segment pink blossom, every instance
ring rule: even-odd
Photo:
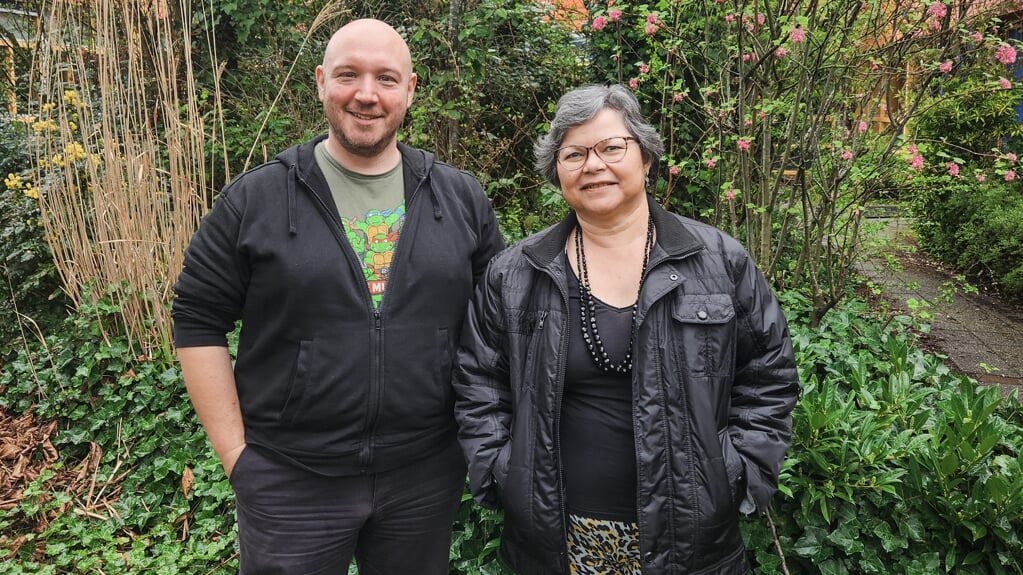
[[[871,66],[871,71],[877,71],[880,67],[878,63],[877,62],[873,62]]]
[[[603,16],[597,16],[593,21],[591,26],[594,31],[598,31],[604,28],[607,24],[607,19]]]
[[[858,128],[859,132],[865,132],[867,131],[869,127],[866,121],[860,121],[858,125]]]
[[[657,32],[658,26],[654,23],[647,22],[644,27],[645,33],[648,35],[653,35]]]
[[[756,20],[758,25],[764,25],[766,18],[765,14],[761,13],[757,13],[756,16]]]
[[[958,164],[954,162],[949,162],[946,164],[947,170],[949,175],[953,177],[958,177],[960,172],[960,168]]]
[[[671,166],[669,169],[669,174],[673,176],[678,175],[680,171],[678,167],[679,166]]]
[[[742,151],[747,151],[750,147],[750,141],[746,139],[739,139],[737,142],[738,149]]]
[[[730,23],[734,22],[735,18],[734,14],[728,13],[725,17],[726,22]]]
[[[1017,175],[1013,170],[1010,170],[1006,172],[1004,176],[1004,180],[1008,182],[1014,181],[1016,179]]]
[[[649,23],[654,24],[658,23],[658,16],[656,12],[652,13],[649,13],[645,20]]]
[[[935,2],[928,7],[927,12],[929,15],[937,19],[943,19],[947,14],[947,6],[943,2],[937,1],[939,2]]]
[[[755,51],[750,53],[743,53],[742,58],[743,62],[748,62],[756,59],[756,55]]]
[[[979,44],[983,41],[984,37],[982,33],[978,31],[975,31],[971,36],[971,37],[974,42]]]
[[[638,80],[635,78],[631,78],[629,81],[629,86],[632,90],[636,90],[638,88],[639,84]]]
[[[674,94],[673,95],[673,101],[677,103],[682,102],[684,97],[682,93],[676,93]]]
[[[616,9],[608,11],[608,16],[611,21],[616,22],[620,20],[623,11]]]
[[[938,65],[938,70],[943,73],[949,73],[952,69],[953,65],[951,61],[945,61]]]
[[[924,159],[922,155],[918,154],[914,154],[909,161],[909,165],[912,169],[916,169],[918,170],[922,168],[924,164]]]
[[[982,183],[986,181],[986,177],[985,174],[981,173],[977,173],[975,177],[976,177],[977,182]]]
[[[1002,44],[995,50],[995,58],[1004,65],[1011,65],[1016,61],[1017,53],[1015,49],[1010,44]]]
[[[805,38],[806,32],[803,28],[797,28],[790,30],[790,38],[794,43],[798,44],[803,42]]]
[[[787,55],[787,50],[784,46],[780,46],[775,50],[774,54],[775,58],[781,59],[782,58]]]
[[[1005,158],[1010,164],[1014,164],[1017,160],[1017,155],[1013,153],[1005,153]]]
[[[916,155],[918,150],[917,146],[914,144],[910,144],[907,148],[908,153],[912,155]]]
[[[847,162],[853,159],[853,154],[851,151],[847,150],[842,153],[840,157],[843,161],[847,161]]]
[[[716,161],[712,158],[710,158],[706,160],[706,165],[709,169],[713,169],[716,165]]]
[[[646,63],[641,63],[639,66],[640,73],[645,74],[649,72],[649,67]]]
[[[998,83],[1001,88],[1005,90],[1008,90],[1012,88],[1012,82],[1005,78],[999,78]]]
[[[732,201],[735,199],[736,195],[736,191],[733,189],[728,189],[724,194],[725,199],[728,201]]]
[[[753,124],[753,120],[748,118],[744,120],[744,126],[749,127],[751,127]]]

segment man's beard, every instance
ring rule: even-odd
[[[373,142],[355,142],[347,138],[343,130],[332,125],[330,129],[334,136],[345,150],[354,155],[362,157],[371,158],[376,156],[383,152],[391,143],[394,139],[397,133],[397,128],[391,131],[378,140]]]

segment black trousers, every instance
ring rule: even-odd
[[[401,468],[371,475],[326,477],[268,458],[254,448],[246,448],[239,457],[230,478],[236,497],[241,575],[307,575],[322,574],[345,575],[354,556],[361,575],[447,575],[452,528],[464,487],[466,467],[458,445],[453,443],[450,449],[436,456],[413,462]]]

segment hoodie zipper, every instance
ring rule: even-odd
[[[359,461],[362,474],[368,473],[373,459],[374,444],[373,439],[379,417],[379,412],[383,390],[383,366],[384,334],[383,309],[388,303],[386,291],[380,309],[374,307],[368,286],[364,280],[357,283],[361,285],[368,311],[373,320],[372,337],[374,341],[371,346],[374,350],[371,359],[371,375],[369,401],[366,411],[362,444],[360,448]],[[340,220],[333,221],[330,209],[304,178],[295,169],[295,178],[301,182],[331,224],[330,229],[350,265],[354,251],[346,237],[342,233]],[[413,221],[408,217],[412,212],[412,207],[430,173],[431,169],[427,166],[423,175],[418,181],[415,188],[405,203],[406,211],[406,223]],[[391,277],[398,266],[399,258],[404,243],[400,237],[392,260]],[[361,264],[356,259],[355,264],[360,267],[357,271],[361,273]],[[401,235],[407,230],[403,227]]]
[[[379,308],[374,308],[368,286],[362,282],[367,300],[374,322],[373,337],[375,341],[371,370],[372,368],[370,403],[367,407],[367,412],[362,445],[360,451],[360,463],[363,473],[367,473],[373,462],[374,444],[376,428],[380,418],[380,407],[385,386],[383,377],[384,355],[384,311],[389,303],[387,287]],[[403,224],[392,260],[388,282],[396,275],[406,242],[401,241],[407,231],[411,231],[411,227],[407,228]],[[429,173],[428,168],[426,173],[418,182],[405,204],[406,211],[405,224],[414,223],[413,219],[409,217],[412,213],[412,209]]]

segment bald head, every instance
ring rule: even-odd
[[[407,44],[404,39],[395,29],[385,22],[374,19],[359,19],[351,22],[337,30],[328,43],[325,50],[323,64],[324,68],[329,68],[330,63],[344,53],[355,49],[376,52],[389,58],[402,73],[404,79],[408,79],[412,74],[411,54]]]

